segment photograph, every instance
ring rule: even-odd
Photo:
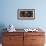
[[[33,17],[33,11],[20,11],[20,17]]]

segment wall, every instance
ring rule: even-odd
[[[46,20],[45,22],[46,16],[46,4],[45,6],[46,2],[45,0],[0,0],[1,8],[0,23],[0,24],[4,24],[6,26],[10,24],[12,24],[17,28],[25,28],[34,27],[38,27],[39,25],[45,27],[46,27]],[[28,8],[26,9],[31,8],[29,9],[33,8],[37,9],[35,11],[36,19],[34,20],[17,20],[17,9],[20,8]]]

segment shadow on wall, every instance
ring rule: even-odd
[[[0,43],[2,43],[2,38],[3,34],[1,34],[7,30],[4,30],[2,29],[6,28],[4,24],[0,24]]]

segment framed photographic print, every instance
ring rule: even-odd
[[[18,9],[17,12],[17,19],[22,20],[34,20],[35,18],[35,9]]]

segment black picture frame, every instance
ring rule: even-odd
[[[20,20],[34,20],[35,18],[35,9],[17,9],[17,19]]]

